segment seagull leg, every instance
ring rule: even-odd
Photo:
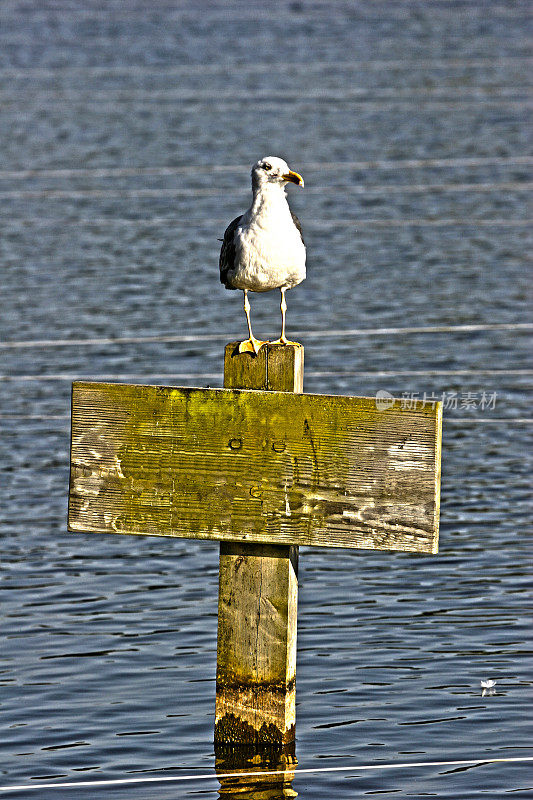
[[[239,344],[238,353],[248,352],[252,352],[257,355],[261,347],[265,342],[258,340],[253,336],[250,315],[250,304],[248,298],[248,290],[244,289],[244,310],[246,315],[249,333],[249,339],[244,341]]]
[[[281,301],[280,305],[282,320],[282,325],[281,334],[279,339],[270,343],[273,344],[279,344],[283,345],[290,344],[296,344],[287,340],[285,333],[285,324],[287,305],[285,297],[285,292],[288,287],[280,288],[281,294]]]

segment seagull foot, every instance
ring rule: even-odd
[[[250,337],[249,339],[244,341],[240,343],[238,349],[238,353],[250,352],[257,356],[261,347],[268,343],[263,341],[258,340],[254,337]]]

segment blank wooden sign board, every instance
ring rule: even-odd
[[[200,389],[80,382],[73,384],[69,530],[74,531],[168,536],[220,540],[219,615],[215,736],[217,742],[282,745],[294,739],[298,545],[437,553],[438,544],[441,420],[441,404],[391,402],[380,408],[377,399],[303,394],[303,349],[300,345],[264,346],[256,357],[249,353],[238,354],[233,342],[225,350],[225,389]]]

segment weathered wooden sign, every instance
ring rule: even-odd
[[[378,410],[375,398],[365,398],[220,389],[197,389],[79,382],[73,385],[71,477],[69,524],[70,530],[183,537],[227,541],[437,552],[438,534],[440,409],[420,402],[407,412],[398,401],[385,410]]]
[[[410,403],[407,411],[399,400],[378,407],[375,399],[303,394],[303,349],[299,344],[264,346],[256,357],[249,353],[238,354],[235,342],[225,348],[224,390],[77,382],[73,385],[69,528],[73,531],[170,536],[220,540],[215,743],[223,746],[240,744],[283,747],[294,743],[298,545],[362,548],[436,553],[438,545],[441,420],[441,404]]]

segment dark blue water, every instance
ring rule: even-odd
[[[292,206],[301,218],[308,247],[308,280],[288,295],[288,331],[306,345],[305,391],[369,395],[382,388],[401,397],[432,395],[445,399],[441,542],[438,556],[301,549],[298,641],[297,756],[300,768],[353,766],[353,772],[296,775],[292,788],[303,798],[520,798],[533,792],[531,763],[418,768],[357,773],[356,765],[532,756],[531,679],[530,410],[528,343],[527,314],[528,203],[533,159],[528,157],[528,10],[526,2],[320,2],[217,2],[5,0],[0,7],[0,262],[2,270],[1,343],[41,342],[30,347],[0,347],[1,516],[0,785],[212,772],[216,645],[218,546],[194,541],[70,534],[66,530],[70,380],[78,378],[221,386],[223,344],[246,334],[241,294],[225,292],[218,282],[218,241],[227,223],[247,206],[250,164],[265,154],[281,155],[306,178],[306,190],[289,189]],[[217,781],[17,792],[8,797],[217,798]],[[279,335],[278,295],[251,297],[255,333],[265,338]],[[346,330],[481,325],[475,332],[343,334]],[[59,340],[193,335],[194,341],[57,344]],[[481,697],[480,680],[496,679],[496,695]]]

